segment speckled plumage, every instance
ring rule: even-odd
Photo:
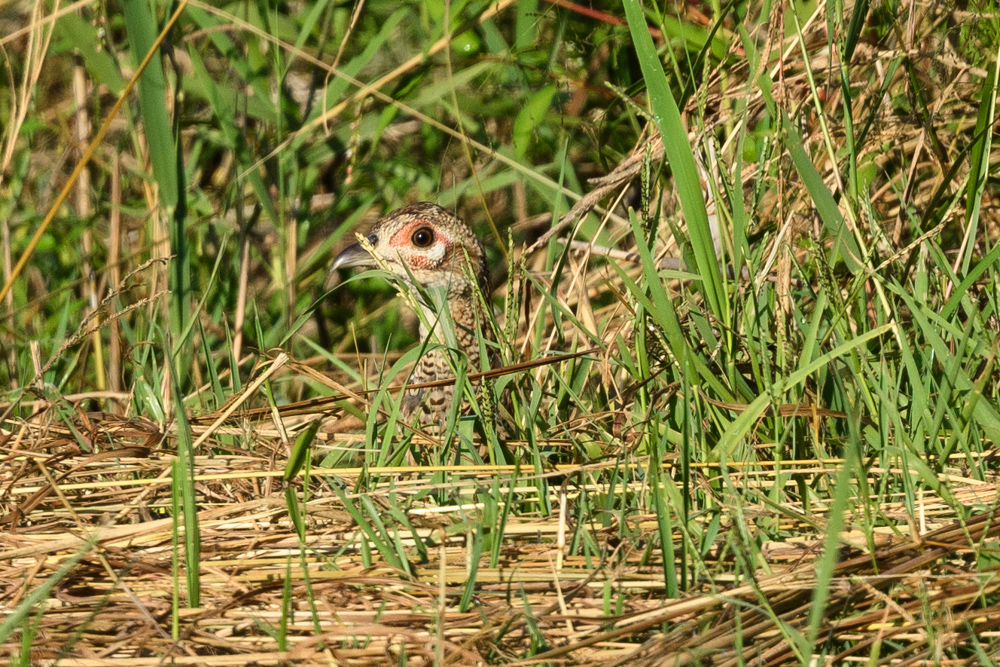
[[[479,372],[481,359],[477,331],[482,330],[488,338],[489,328],[481,326],[485,321],[471,275],[484,296],[490,293],[485,253],[482,246],[467,224],[440,206],[429,203],[417,203],[395,210],[378,221],[367,238],[367,242],[389,270],[410,287],[422,312],[420,336],[425,340],[429,332],[426,322],[433,326],[433,340],[446,346],[461,349],[467,357],[469,373]],[[425,428],[436,430],[444,424],[454,398],[454,384],[440,387],[408,389],[401,404],[402,416]],[[454,378],[454,374],[441,348],[428,351],[419,359],[409,380],[410,385]],[[377,262],[361,244],[354,244],[339,254],[333,268],[378,266]],[[439,304],[447,304],[447,312],[442,311]]]

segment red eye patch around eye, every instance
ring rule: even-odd
[[[445,254],[450,253],[452,242],[450,237],[444,232],[424,220],[418,220],[406,225],[393,234],[388,244],[390,248],[399,251],[429,251],[435,254],[441,254],[441,246],[445,247]]]

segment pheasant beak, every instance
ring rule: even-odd
[[[338,269],[354,267],[374,267],[376,264],[370,253],[361,246],[360,243],[354,243],[344,249],[335,259],[330,268],[330,273]],[[374,234],[370,234],[367,238],[368,242],[374,246],[378,242],[378,237]]]

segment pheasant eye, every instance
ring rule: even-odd
[[[411,235],[411,241],[414,246],[420,248],[425,248],[430,246],[434,241],[434,233],[432,229],[428,227],[420,227]]]

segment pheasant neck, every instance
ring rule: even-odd
[[[427,326],[433,327],[432,340],[448,348],[461,350],[468,356],[470,372],[479,372],[479,341],[477,335],[484,322],[481,312],[472,294],[464,295],[458,298],[452,294],[432,305],[421,303],[422,316],[420,327],[421,338],[426,339],[431,330]]]

